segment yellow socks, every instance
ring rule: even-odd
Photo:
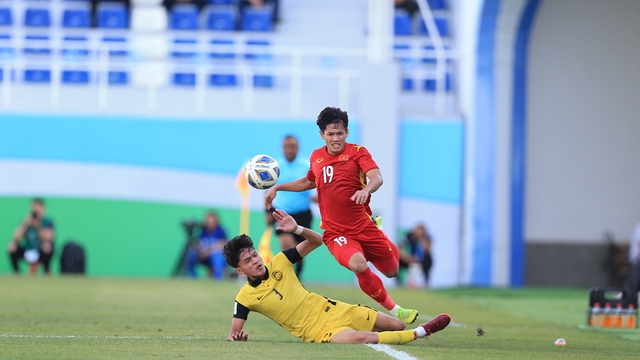
[[[399,345],[408,343],[414,340],[415,335],[413,330],[404,330],[402,331],[392,331],[382,332],[378,333],[379,338],[378,343],[383,344],[390,344]]]

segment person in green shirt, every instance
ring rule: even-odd
[[[18,263],[21,258],[31,264],[38,263],[42,263],[46,274],[50,274],[50,264],[54,248],[54,225],[53,220],[45,215],[45,205],[43,199],[39,198],[34,198],[31,204],[31,210],[15,230],[12,237],[12,241],[8,245],[8,250],[14,272],[19,275],[19,268]]]

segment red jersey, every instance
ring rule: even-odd
[[[368,150],[362,146],[346,143],[342,152],[336,155],[330,155],[327,151],[325,146],[314,151],[310,157],[310,168],[307,174],[307,179],[315,182],[318,196],[318,204],[322,219],[321,228],[328,231],[346,234],[359,233],[371,220],[371,211],[369,205],[370,197],[364,205],[357,204],[350,199],[356,191],[360,190],[366,186],[367,180],[365,174],[369,171],[378,167]]]

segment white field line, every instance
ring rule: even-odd
[[[397,350],[390,346],[385,344],[367,344],[365,345],[379,352],[383,352],[389,356],[395,359],[402,360],[416,360],[418,359],[402,351]]]

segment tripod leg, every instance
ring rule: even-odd
[[[172,273],[172,276],[176,277],[177,276],[184,276],[186,273],[186,264],[185,262],[186,256],[190,246],[190,238],[186,243],[183,250],[174,267],[174,269]]]

